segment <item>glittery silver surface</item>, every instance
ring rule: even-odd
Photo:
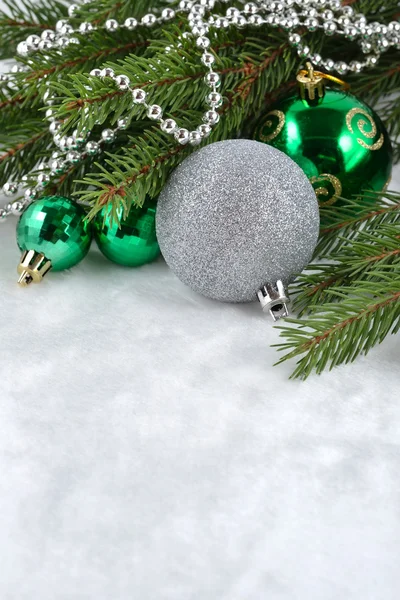
[[[319,230],[319,209],[315,193],[303,171],[281,151],[262,143],[248,140],[230,140],[212,144],[192,154],[175,170],[159,198],[157,214],[157,235],[161,250],[168,265],[180,279],[194,290],[210,298],[230,302],[247,302],[255,299],[257,290],[268,282],[275,282],[280,279],[287,283],[309,263],[317,242]]]

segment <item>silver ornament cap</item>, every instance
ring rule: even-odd
[[[166,262],[180,280],[196,291],[210,298],[226,302],[248,302],[259,298],[263,308],[275,318],[286,315],[288,297],[284,288],[311,260],[319,235],[319,209],[315,192],[304,173],[294,161],[277,149],[256,141],[239,139],[214,143],[199,150],[184,160],[173,173],[159,197],[156,222],[158,241]]]
[[[259,301],[264,312],[269,312],[275,322],[281,318],[286,317],[289,315],[288,309],[289,297],[282,281],[278,280],[275,284],[268,283],[261,289],[257,293]]]

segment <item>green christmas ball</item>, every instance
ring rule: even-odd
[[[153,261],[158,257],[160,251],[156,236],[155,222],[156,208],[155,203],[147,204],[140,208],[132,207],[128,216],[119,223],[111,218],[111,207],[105,207],[97,216],[94,222],[94,236],[100,250],[108,259],[120,265],[132,267],[137,267]]]
[[[368,106],[352,95],[339,90],[327,89],[323,98],[316,103],[309,103],[298,95],[293,96],[276,105],[258,121],[254,135],[254,139],[265,142],[284,152],[300,166],[309,178],[317,194],[320,206],[337,204],[339,197],[351,198],[360,195],[366,190],[381,191],[389,184],[392,168],[392,150],[389,136],[379,116]]]
[[[31,203],[22,214],[17,226],[17,242],[21,251],[35,251],[44,255],[51,262],[53,271],[59,271],[73,267],[85,257],[89,250],[91,242],[91,227],[85,219],[86,214],[83,208],[68,198],[56,196],[48,196]]]

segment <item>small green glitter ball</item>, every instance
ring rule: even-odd
[[[127,218],[118,223],[111,219],[111,207],[104,208],[97,216],[94,222],[94,236],[100,250],[108,259],[120,265],[132,267],[137,267],[153,261],[158,257],[160,251],[156,236],[155,221],[156,207],[154,203],[146,205],[141,208],[132,207]]]
[[[17,227],[17,242],[21,251],[34,250],[45,255],[47,259],[51,261],[53,271],[61,271],[73,267],[85,257],[89,250],[91,242],[91,227],[85,219],[86,214],[82,207],[67,198],[56,196],[48,196],[31,203],[22,214]]]

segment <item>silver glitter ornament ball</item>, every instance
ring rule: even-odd
[[[255,300],[260,289],[269,284],[275,284],[280,280],[286,284],[310,262],[319,234],[319,209],[315,192],[303,171],[281,151],[260,142],[239,139],[214,143],[194,153],[184,160],[173,173],[159,197],[156,222],[158,242],[166,262],[180,280],[204,296],[224,302],[246,302]]]

